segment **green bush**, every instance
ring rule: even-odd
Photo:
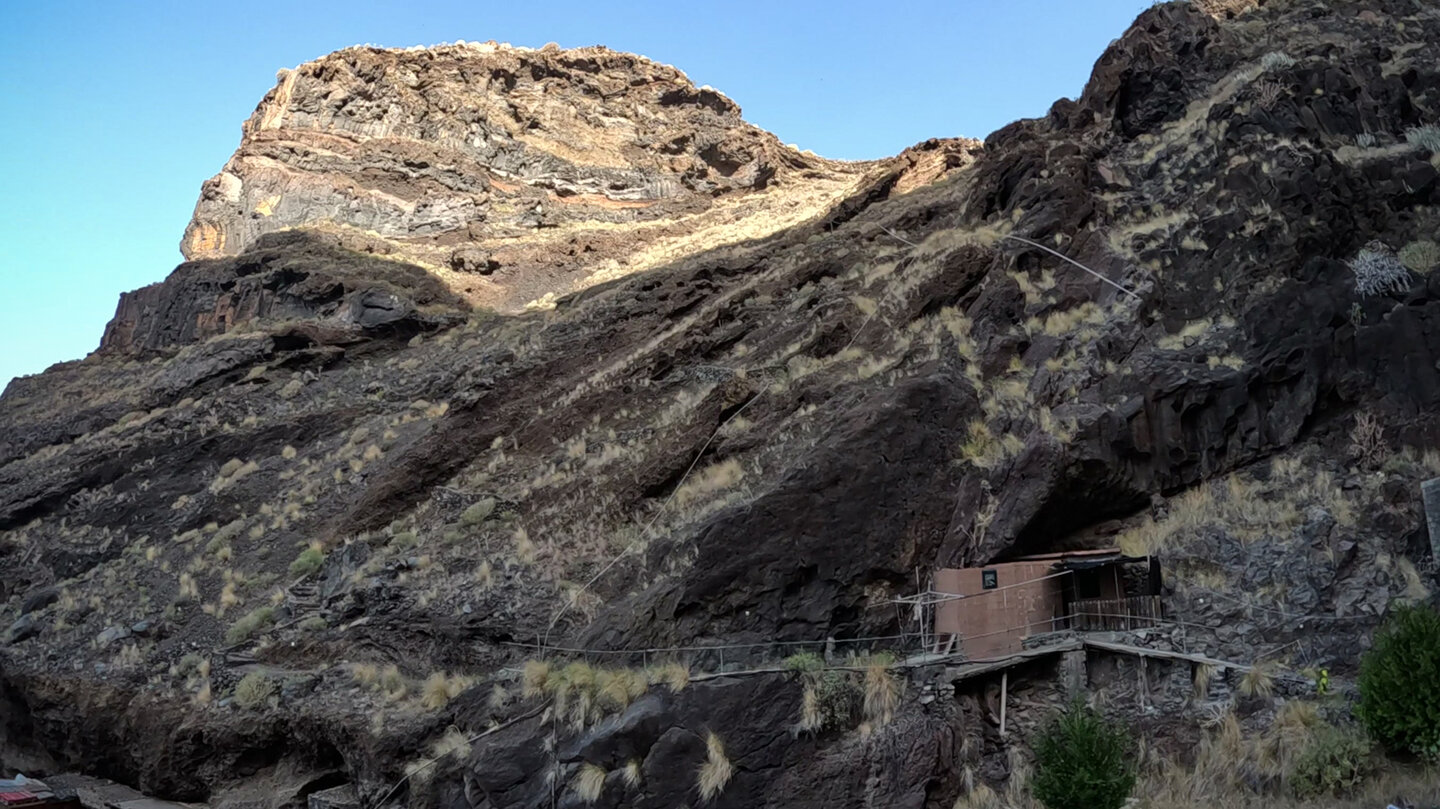
[[[1034,747],[1036,767],[1032,782],[1033,795],[1050,809],[1118,809],[1125,804],[1137,779],[1131,759],[1132,742],[1125,730],[1108,722],[1095,711],[1081,702],[1072,704],[1041,732]]]
[[[1300,751],[1289,777],[1290,786],[1297,798],[1308,800],[1324,796],[1342,797],[1361,784],[1372,770],[1371,745],[1368,739],[1359,732],[1326,726]]]
[[[1358,683],[1361,695],[1357,713],[1372,736],[1392,751],[1403,751],[1435,758],[1440,756],[1440,614],[1425,606],[1398,606],[1378,631],[1373,647],[1362,659]]]
[[[825,667],[824,661],[818,654],[811,652],[801,652],[785,658],[782,662],[782,667],[788,671],[801,673],[817,671]]]
[[[863,703],[864,691],[855,681],[850,672],[831,670],[817,673],[807,687],[813,689],[813,708],[807,717],[802,709],[802,725],[817,724],[814,729],[830,731],[845,730],[854,726]]]
[[[312,546],[304,549],[290,565],[289,570],[291,577],[299,578],[308,576],[317,572],[322,568],[325,558],[324,552],[319,548]]]

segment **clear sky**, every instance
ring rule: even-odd
[[[0,381],[40,371],[54,362],[79,358],[95,348],[121,292],[162,280],[180,260],[178,244],[203,180],[217,172],[238,145],[241,123],[273,84],[276,71],[361,42],[389,46],[492,40],[535,47],[554,41],[565,47],[601,44],[678,66],[697,84],[714,86],[740,104],[748,120],[803,148],[840,159],[879,158],[933,136],[983,136],[1017,118],[1043,115],[1056,98],[1078,96],[1096,58],[1152,0],[1032,0],[760,2],[659,2],[432,0],[387,3],[331,0],[263,3],[0,0]]]

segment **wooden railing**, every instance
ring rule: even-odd
[[[1139,596],[1115,599],[1089,599],[1073,601],[1070,606],[1071,628],[1080,631],[1108,631],[1140,629],[1156,625],[1163,616],[1160,596]]]

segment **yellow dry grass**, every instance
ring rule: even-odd
[[[722,742],[715,733],[709,732],[706,740],[707,756],[698,773],[697,784],[702,802],[710,802],[723,791],[733,774],[733,767],[728,759]]]

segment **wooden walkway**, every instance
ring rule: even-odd
[[[1047,656],[1084,649],[1149,658],[1170,659],[1211,666],[1217,669],[1231,669],[1241,672],[1247,672],[1252,669],[1251,665],[1183,652],[1148,648],[1091,638],[1078,637],[1000,657],[981,660],[965,660],[960,654],[937,658],[933,655],[924,655],[905,661],[900,665],[909,669],[932,665],[944,665],[950,667],[947,676],[955,680],[962,680],[1008,669]]]

